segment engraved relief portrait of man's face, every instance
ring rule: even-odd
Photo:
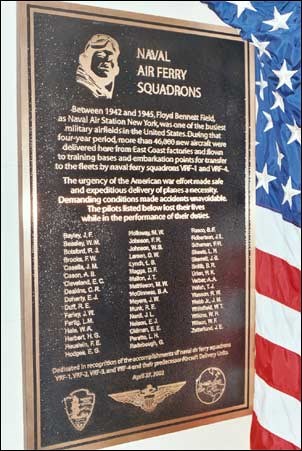
[[[76,78],[77,82],[87,87],[93,94],[96,98],[101,97],[112,98],[114,87],[115,77],[119,74],[118,57],[120,52],[118,42],[108,35],[100,34],[96,34],[88,42],[83,53],[79,56],[79,64],[77,71]]]

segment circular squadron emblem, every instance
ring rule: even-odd
[[[196,380],[196,395],[200,402],[206,404],[212,404],[218,401],[222,396],[225,390],[226,385],[226,381],[224,373],[219,368],[211,367],[204,370]]]

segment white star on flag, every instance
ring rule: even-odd
[[[260,96],[261,100],[264,100],[264,90],[268,85],[267,81],[263,79],[263,76],[261,70],[260,73],[260,81],[258,81],[257,80],[256,85],[260,86]]]
[[[256,171],[256,175],[258,180],[256,188],[257,189],[261,187],[263,187],[267,194],[269,194],[269,183],[277,178],[274,176],[269,175],[267,171],[267,162],[264,166],[262,174],[261,172]]]
[[[290,206],[291,209],[292,207],[292,197],[298,195],[302,191],[292,188],[291,176],[289,178],[286,185],[284,186],[282,183],[282,187],[284,191],[284,197],[282,203],[282,205],[288,202]]]
[[[255,95],[255,116],[257,121],[258,113],[258,108],[259,108],[257,95]]]
[[[254,11],[256,11],[256,10],[253,6],[250,1],[228,1],[228,3],[235,4],[233,5],[237,6],[237,17],[239,18],[244,10],[246,9]]]
[[[282,111],[283,113],[284,111],[284,102],[282,96],[276,91],[272,91],[273,96],[274,94],[275,100],[274,104],[270,109],[272,110],[279,107]]]
[[[270,20],[263,21],[263,23],[272,26],[272,29],[268,30],[270,32],[277,31],[275,30],[282,29],[289,29],[289,28],[286,22],[292,14],[292,12],[281,15],[277,9],[278,8],[274,7],[274,18]]]
[[[301,145],[301,127],[299,127],[294,118],[294,125],[286,124],[286,125],[289,129],[291,133],[291,135],[289,140],[286,144],[290,144],[294,142],[294,141],[298,141]]]
[[[277,163],[278,165],[280,170],[281,170],[282,160],[284,157],[285,156],[281,153],[277,142],[276,141],[277,157]]]
[[[267,120],[268,121],[264,130],[264,132],[266,132],[272,128],[273,128],[273,123],[272,118],[270,114],[264,111],[263,112],[263,113]]]
[[[298,70],[293,71],[289,71],[287,68],[287,64],[285,58],[282,65],[282,66],[280,70],[272,70],[279,79],[279,85],[278,83],[277,89],[278,89],[285,84],[286,85],[292,90],[293,90],[291,79],[294,75],[294,74],[298,72]]]
[[[261,58],[263,54],[265,54],[270,58],[272,57],[266,48],[270,43],[270,41],[265,41],[261,42],[252,34],[251,33],[251,38],[253,43],[255,47],[259,49],[259,57]]]

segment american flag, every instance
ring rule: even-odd
[[[256,196],[256,345],[254,409],[251,432],[251,449],[295,450],[301,448],[301,397],[300,386],[301,353],[300,260],[301,203],[301,106],[300,102],[301,90],[300,52],[301,40],[301,4],[297,1],[204,1],[224,22],[240,30],[242,38],[248,40],[255,46],[256,74]]]

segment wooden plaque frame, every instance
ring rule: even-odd
[[[20,197],[21,271],[24,392],[24,424],[26,449],[93,449],[167,433],[250,414],[252,410],[252,399],[254,364],[254,236],[254,167],[255,118],[254,94],[254,50],[249,44],[245,42],[246,118],[246,152],[247,158],[246,173],[246,218],[248,226],[248,238],[246,248],[246,262],[250,270],[247,274],[246,311],[247,316],[246,327],[246,368],[245,401],[243,405],[192,416],[142,426],[63,443],[57,445],[41,447],[41,417],[40,406],[39,332],[38,277],[37,273],[38,261],[37,249],[38,219],[36,173],[35,125],[36,127],[35,104],[33,46],[33,16],[36,12],[108,22],[162,30],[168,30],[179,33],[214,37],[224,39],[242,41],[237,31],[227,28],[160,17],[78,5],[61,2],[33,1],[18,2],[18,77],[19,173]],[[30,114],[33,126],[30,137],[29,124]]]

